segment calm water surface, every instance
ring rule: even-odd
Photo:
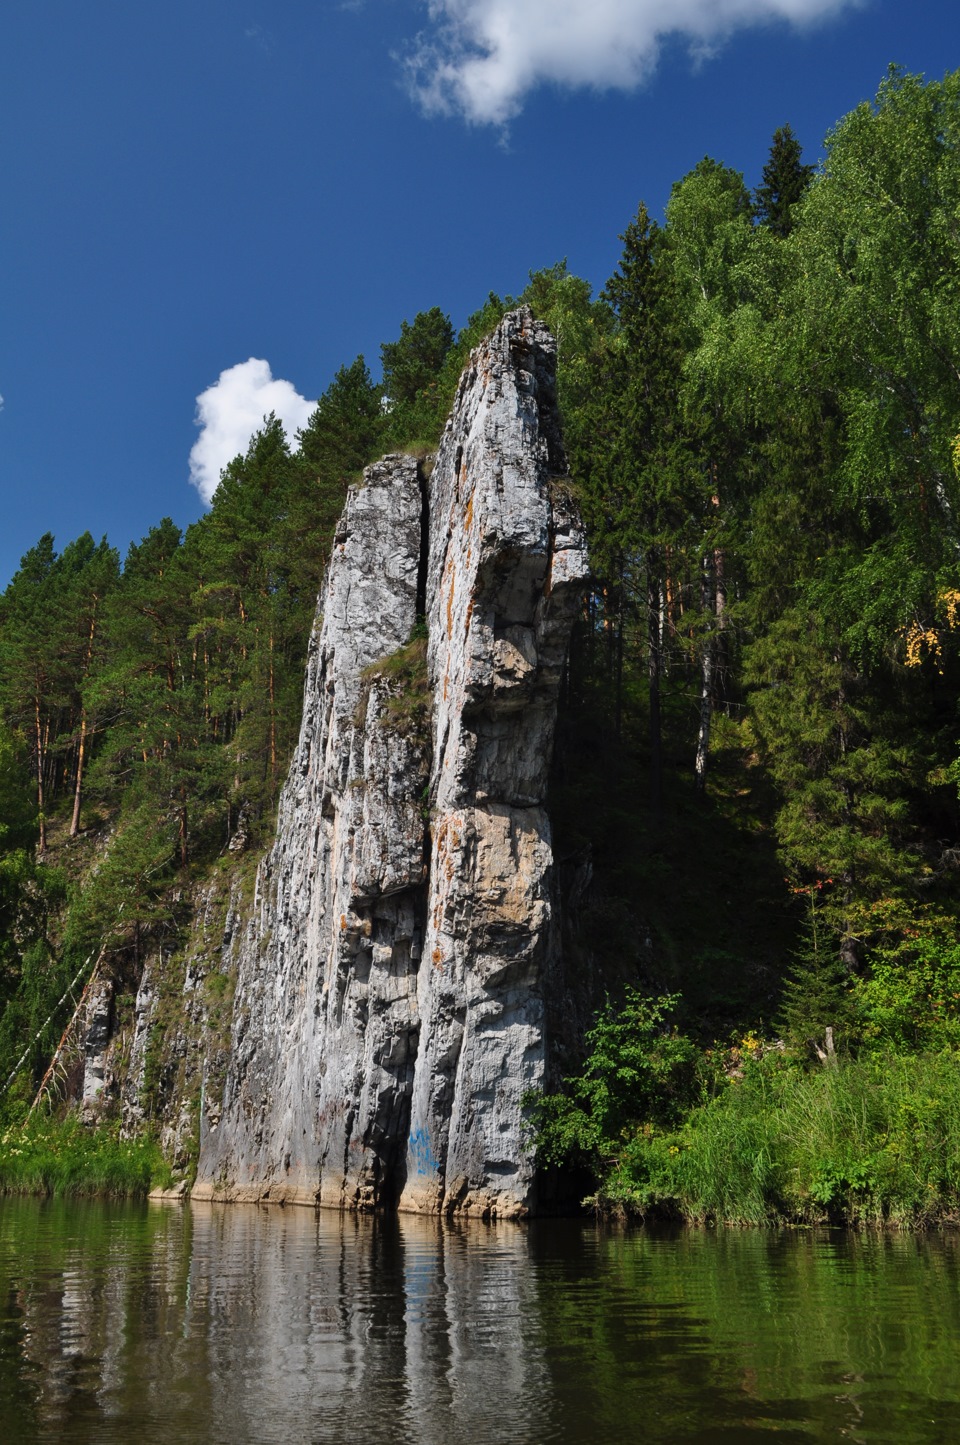
[[[254,1207],[119,1205],[0,1200],[0,1442],[167,1442],[416,1442],[420,1445],[472,1445],[625,1442],[734,1442],[774,1433],[781,1441],[960,1442],[960,1240],[816,1233],[610,1231],[577,1222],[451,1227],[415,1219],[372,1220]]]

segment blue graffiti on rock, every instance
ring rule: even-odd
[[[426,1175],[436,1173],[439,1167],[438,1163],[433,1154],[427,1133],[424,1129],[420,1128],[410,1135],[408,1145],[411,1158],[414,1164],[417,1175]]]

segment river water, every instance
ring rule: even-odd
[[[960,1442],[960,1238],[859,1235],[849,1233],[612,1229],[578,1221],[459,1227],[414,1218],[360,1219],[300,1209],[47,1202],[0,1199],[0,1441],[149,1445],[153,1442],[470,1445],[598,1445],[603,1442],[730,1442],[775,1434],[779,1441]]]

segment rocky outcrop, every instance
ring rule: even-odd
[[[280,805],[276,845],[260,869],[252,918],[229,943],[236,976],[232,1048],[223,1090],[205,1087],[196,1196],[299,1201],[360,1209],[388,1202],[419,1211],[459,1210],[499,1216],[527,1213],[533,1206],[533,1164],[523,1135],[523,1098],[544,1079],[546,1048],[544,984],[557,943],[549,824],[544,806],[557,694],[573,613],[587,568],[582,537],[559,480],[564,470],[554,394],[554,343],[546,330],[523,310],[510,314],[470,359],[431,474],[407,455],[383,458],[351,492],[339,527],[308,665],[302,734]]]
[[[406,1139],[409,1092],[416,1049],[416,973],[422,945],[426,826],[422,799],[428,779],[429,738],[394,724],[390,701],[402,706],[402,684],[375,666],[409,642],[417,617],[423,503],[416,460],[398,455],[367,469],[362,486],[351,491],[336,535],[320,623],[310,646],[301,734],[279,809],[276,845],[259,871],[252,919],[233,945],[238,967],[232,1056],[220,1105],[203,1109],[197,1193],[362,1207],[387,1198]]]
[[[419,1039],[403,1206],[428,1210],[456,1207],[487,1213],[519,1212],[530,1207],[533,1163],[523,1137],[523,1095],[543,1083],[545,1063],[544,977],[556,939],[552,905],[550,828],[544,806],[558,690],[572,618],[586,572],[582,536],[557,484],[564,469],[558,434],[552,337],[526,312],[507,317],[488,346],[478,349],[464,375],[431,481],[429,564],[429,662],[435,698],[430,882],[425,954],[418,980]]]

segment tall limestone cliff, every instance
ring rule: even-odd
[[[232,1041],[223,1088],[204,1085],[196,1196],[305,1202],[359,1209],[389,1202],[408,1210],[514,1216],[533,1209],[533,1165],[523,1132],[523,1095],[543,1082],[547,1054],[545,989],[558,949],[549,823],[544,806],[558,688],[573,617],[586,573],[585,543],[559,481],[564,469],[554,392],[555,346],[547,330],[525,309],[507,315],[493,336],[471,355],[431,473],[408,456],[385,457],[349,495],[338,532],[308,664],[302,732],[279,809],[277,841],[258,874],[253,916],[231,943],[237,972]]]

